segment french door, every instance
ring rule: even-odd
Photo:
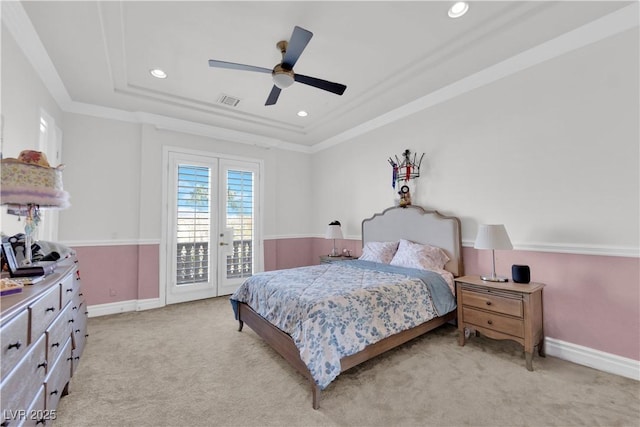
[[[263,267],[259,223],[260,163],[208,155],[169,151],[166,153],[167,163],[167,208],[166,246],[166,300],[167,304],[231,294],[248,277]]]

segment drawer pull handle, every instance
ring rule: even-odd
[[[77,356],[73,359],[78,360],[79,360],[79,358],[81,357]]]
[[[43,417],[43,419],[39,419],[35,424],[36,425],[41,424],[46,425],[46,421]]]
[[[493,323],[493,321],[492,320],[488,320],[487,324],[488,323],[490,325],[494,324]]]
[[[51,344],[52,349],[54,347],[59,347],[59,343],[58,342]]]
[[[73,357],[70,357],[65,360],[69,361],[72,361],[73,359]]]
[[[89,336],[89,334],[85,334],[85,338]]]
[[[80,329],[76,329],[75,332],[76,333],[80,332]]]
[[[18,349],[22,346],[22,343],[19,341],[16,342],[16,343],[8,345],[7,349],[9,350],[13,348]]]
[[[73,288],[69,288],[65,291],[68,293],[69,292],[73,292]]]
[[[68,323],[73,323],[74,321],[74,319],[70,319],[69,321],[68,319]]]
[[[47,361],[43,361],[43,362],[37,365],[37,369],[42,368],[46,368],[47,366]]]
[[[55,311],[55,307],[50,307],[45,309],[45,313],[50,312],[48,311],[53,311],[51,312]]]
[[[57,389],[53,391],[49,394],[52,395],[56,395],[58,394],[58,390]]]
[[[491,304],[492,306],[492,302],[490,301],[486,301],[486,305],[490,306]]]

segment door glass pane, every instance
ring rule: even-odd
[[[234,230],[232,251],[227,257],[227,278],[240,278],[252,276],[253,271],[254,207],[254,173],[250,171],[227,170],[227,198],[226,227]]]
[[[210,169],[206,167],[201,167],[189,165],[178,165],[177,200],[177,270],[176,284],[182,285],[209,281],[209,255],[210,233]]]

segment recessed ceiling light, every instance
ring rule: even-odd
[[[167,78],[167,74],[162,70],[160,69],[152,69],[149,71],[152,76],[157,78],[159,79],[163,79]]]
[[[308,114],[306,111],[302,110],[298,112],[297,115],[301,117],[305,117],[309,115]]]
[[[458,18],[462,16],[468,11],[469,7],[468,3],[463,1],[459,1],[452,5],[448,12],[448,16],[452,18]]]

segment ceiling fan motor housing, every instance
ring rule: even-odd
[[[294,82],[294,74],[293,70],[288,70],[283,68],[281,64],[277,64],[274,68],[272,72],[272,76],[274,84],[280,89],[284,89],[290,87]]]

